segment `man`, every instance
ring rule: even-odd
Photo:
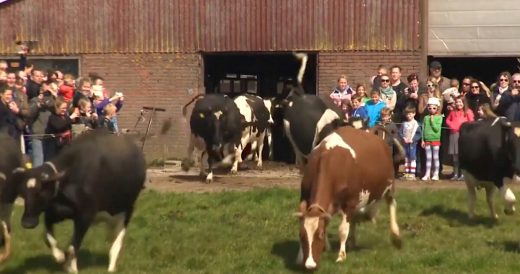
[[[520,89],[520,73],[516,73],[511,76],[512,82],[512,86],[510,90],[507,90],[502,93],[499,103],[495,110],[498,115],[505,116],[510,121],[520,121],[520,97],[519,93]]]
[[[6,85],[0,86],[0,131],[7,133],[9,136],[13,137],[16,142],[20,143],[21,129],[22,129],[17,123],[17,116],[20,110],[16,104],[13,99],[13,92],[11,88]]]
[[[379,88],[381,99],[381,100],[385,102],[387,107],[391,110],[393,111],[395,107],[397,101],[397,97],[396,93],[392,88],[390,84],[390,78],[387,74],[383,74],[381,77],[381,87]]]
[[[40,89],[44,79],[44,75],[42,71],[35,68],[32,72],[31,77],[27,82],[26,88],[27,90],[27,95],[29,101],[33,98],[38,96],[39,94]]]
[[[51,112],[54,110],[54,104],[57,94],[57,88],[55,82],[50,84],[43,84],[42,91],[39,95],[30,100],[30,114],[32,122],[31,127],[33,134],[38,135],[46,134],[45,132]],[[42,137],[34,137],[31,139],[32,143],[32,153],[31,155],[33,168],[42,165],[44,161],[45,150]]]
[[[432,63],[431,61],[429,68],[430,76],[434,77],[439,87],[441,92],[442,92],[448,88],[450,88],[450,81],[451,80],[446,77],[442,76],[442,66],[440,62],[438,61],[433,61]]]
[[[407,87],[407,85],[401,81],[401,75],[402,77],[401,70],[402,70],[400,66],[396,65],[395,65],[390,68],[391,74],[391,84],[392,88],[396,93],[397,97],[397,101],[396,105],[394,109],[394,116],[393,118],[394,122],[401,122],[401,118],[404,110],[404,106],[403,102],[405,99],[405,90]]]

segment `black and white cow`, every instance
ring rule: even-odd
[[[341,110],[331,102],[314,95],[295,93],[288,97],[284,105],[283,116],[284,130],[286,135],[290,141],[294,150],[296,158],[296,164],[302,167],[306,163],[306,159],[314,147],[318,145],[324,138],[340,126],[345,125],[344,116]]]
[[[4,253],[0,257],[0,262],[4,261],[10,254],[10,219],[12,206],[16,198],[16,190],[15,183],[13,180],[13,171],[18,168],[22,167],[23,163],[21,151],[19,147],[11,137],[2,135],[0,138],[0,220],[2,232],[0,235],[0,246],[4,246]]]
[[[112,229],[115,236],[109,252],[109,262],[108,271],[113,273],[116,269],[116,264],[122,245],[126,230],[134,209],[134,204],[144,186],[146,174],[146,167],[144,155],[132,140],[122,136],[118,136],[99,131],[93,131],[79,137],[70,146],[66,148],[54,159],[32,169],[19,171],[14,174],[17,185],[17,194],[24,199],[24,211],[22,216],[21,223],[24,228],[34,228],[38,225],[40,213],[44,213],[45,235],[45,242],[50,248],[53,256],[56,261],[64,264],[65,270],[71,273],[77,273],[77,255],[83,239],[90,226],[99,221],[107,222]],[[65,252],[59,249],[57,241],[54,235],[53,225],[66,219],[71,219],[73,223],[73,234],[70,244]]]
[[[505,207],[504,212],[507,214],[514,214],[516,198],[512,191],[507,187],[505,183],[513,178],[515,173],[520,173],[520,123],[516,122],[509,122],[503,118],[489,118],[484,120],[468,123],[464,123],[461,127],[459,141],[459,155],[460,167],[464,176],[468,191],[469,197],[469,217],[474,218],[474,209],[476,197],[476,187],[484,187],[486,191],[486,195],[487,201],[492,218],[497,219],[498,216],[494,208],[494,192],[497,187],[500,191],[501,195],[505,200]]]
[[[273,122],[270,111],[268,101],[264,101],[261,97],[250,94],[244,94],[235,98],[234,101],[238,108],[240,113],[244,128],[242,132],[240,143],[235,152],[235,159],[232,167],[232,171],[238,171],[238,165],[242,160],[242,152],[247,144],[251,144],[251,158],[257,161],[257,167],[262,168],[262,155],[264,144],[264,140],[268,132],[269,127]]]
[[[219,162],[224,163],[232,163],[231,159],[235,156],[236,149],[240,144],[243,128],[244,121],[242,121],[240,112],[234,101],[228,97],[221,94],[212,94],[202,95],[196,96],[188,103],[183,107],[183,115],[186,116],[188,106],[195,101],[195,105],[190,116],[190,123],[191,135],[187,155],[187,159],[183,160],[182,168],[187,171],[193,163],[192,157],[195,148],[201,152],[199,159],[201,177],[205,174],[203,157],[207,156],[209,171],[206,177],[206,182],[210,184],[213,180],[213,170]],[[236,173],[238,169],[232,169],[231,172]]]

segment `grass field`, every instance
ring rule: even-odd
[[[173,194],[146,192],[140,197],[134,217],[130,225],[118,266],[119,273],[291,273],[304,271],[293,263],[298,250],[297,234],[298,224],[297,219],[291,215],[297,208],[298,192],[293,190],[272,189],[247,192],[230,192],[206,194]],[[402,250],[395,250],[389,243],[386,206],[382,205],[377,224],[365,223],[359,227],[357,240],[359,247],[348,252],[346,263],[338,264],[334,262],[338,246],[337,233],[338,220],[334,220],[328,231],[333,249],[323,255],[321,267],[316,273],[518,273],[520,269],[520,254],[517,247],[520,237],[519,216],[503,216],[496,224],[490,220],[483,193],[479,193],[476,221],[469,221],[466,216],[466,192],[458,190],[439,190],[418,192],[402,191],[398,193],[398,219],[405,245]],[[34,230],[21,230],[20,223],[21,207],[16,207],[14,219],[13,254],[10,260],[0,267],[1,273],[57,273],[62,267],[54,262],[42,240],[42,225]],[[79,255],[78,266],[81,273],[106,273],[109,243],[103,225],[89,230]],[[65,247],[70,233],[70,222],[56,227],[60,246]]]

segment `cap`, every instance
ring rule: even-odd
[[[438,98],[432,97],[428,99],[427,104],[430,105],[440,106],[440,100]]]
[[[438,61],[432,61],[430,64],[430,68],[438,69],[442,69],[442,66],[440,62]]]

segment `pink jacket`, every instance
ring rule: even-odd
[[[452,110],[449,114],[446,120],[446,123],[450,130],[450,133],[458,133],[462,124],[466,122],[469,122],[474,121],[474,115],[471,109],[467,109],[466,114],[465,116],[463,110]]]

